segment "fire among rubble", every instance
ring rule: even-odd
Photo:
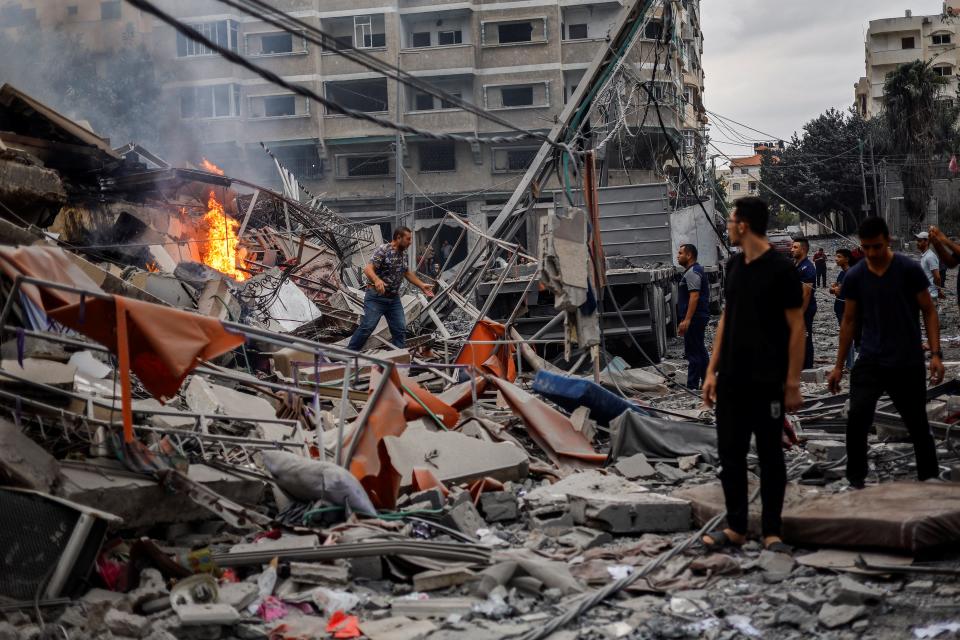
[[[200,163],[204,170],[219,175],[225,175],[224,171],[216,165],[205,158],[202,158],[201,163]]]
[[[212,190],[208,200],[208,210],[204,217],[201,225],[202,231],[206,234],[205,241],[200,246],[201,261],[208,266],[234,278],[239,281],[245,281],[249,276],[237,267],[241,265],[245,251],[239,248],[239,241],[238,237],[239,223],[226,214],[222,203],[218,201]]]

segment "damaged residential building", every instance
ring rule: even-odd
[[[173,59],[173,79],[165,85],[175,106],[168,127],[192,130],[208,157],[231,173],[276,181],[276,172],[261,143],[313,193],[324,194],[325,204],[349,219],[383,222],[384,230],[396,224],[399,207],[408,226],[432,226],[449,210],[483,229],[506,200],[537,151],[538,144],[485,145],[429,140],[413,135],[398,136],[375,125],[331,113],[301,97],[278,90],[161,25],[154,28],[154,48],[159,59]],[[623,7],[621,2],[608,0],[538,0],[534,2],[426,2],[419,0],[333,0],[284,2],[272,3],[333,36],[343,46],[357,47],[532,132],[547,133],[599,49],[605,46],[609,31]],[[706,141],[699,0],[663,2],[638,38],[626,64],[618,96],[600,121],[591,122],[598,141],[623,117],[630,131],[616,136],[601,152],[602,184],[616,185],[671,181],[686,193],[665,138],[669,137],[698,185],[702,185]],[[216,2],[175,0],[165,4],[174,15],[265,67],[349,107],[431,131],[495,136],[504,134],[503,128],[431,95],[404,87],[321,47]],[[636,82],[654,80],[664,128]],[[545,190],[560,186],[555,180]]]

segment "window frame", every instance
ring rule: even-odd
[[[565,25],[565,41],[579,41],[591,39],[589,35],[589,27],[588,23],[577,23]],[[576,36],[571,35],[571,28],[583,27],[583,36]]]
[[[223,120],[241,117],[241,86],[236,83],[221,83],[206,85],[196,85],[180,88],[179,99],[180,120]],[[227,99],[232,114],[224,115],[217,115],[217,89],[225,86],[228,90]],[[193,113],[184,115],[184,100],[186,92],[190,92],[192,101]],[[207,104],[209,98],[210,115],[197,115],[201,104]],[[205,90],[209,90],[209,96],[200,94]]]
[[[503,18],[491,20],[481,21],[480,26],[480,47],[499,47],[541,45],[549,43],[550,39],[549,24],[546,16],[542,15],[541,16],[510,18]],[[519,24],[521,23],[530,23],[532,32],[531,35],[532,39],[528,41],[521,41],[501,42],[499,34],[499,26],[509,24]],[[497,42],[488,42],[488,28],[498,27],[497,36]],[[543,32],[542,39],[533,38],[536,30],[532,26],[537,22],[541,23]]]
[[[437,47],[459,46],[463,44],[463,28],[458,29],[441,31],[437,31]],[[442,43],[441,39],[444,34],[455,34],[454,38],[454,42],[448,43]]]
[[[335,160],[334,175],[336,179],[345,180],[380,179],[386,178],[395,177],[396,171],[395,167],[391,172],[391,162],[394,158],[393,154],[372,152],[366,153],[361,152],[357,153],[353,153],[335,154]],[[370,159],[373,158],[381,158],[386,162],[387,174],[355,175],[349,175],[349,164],[351,160]],[[345,160],[344,168],[345,172],[341,175],[341,159]]]
[[[491,173],[495,174],[522,173],[528,169],[530,163],[536,158],[536,155],[539,151],[539,147],[531,146],[512,147],[500,146],[498,147],[491,147]],[[523,168],[518,168],[514,169],[510,168],[510,152],[528,152],[531,154],[530,159]],[[507,168],[497,168],[497,153],[502,151],[506,160]]]
[[[452,173],[457,171],[457,161],[456,163],[457,148],[456,143],[452,141],[438,141],[421,143],[420,142],[418,150],[418,168],[420,173]],[[452,162],[452,167],[439,169],[435,168],[428,169],[424,167],[424,149],[432,146],[448,146],[452,148],[450,155]]]
[[[952,44],[952,34],[947,32],[948,33],[939,33],[931,34],[931,38],[932,46],[946,46]],[[938,43],[937,39],[941,39]]]
[[[240,53],[240,37],[239,22],[229,19],[196,23],[192,23],[188,25],[217,44],[236,53]],[[176,59],[214,57],[218,55],[215,51],[208,49],[205,45],[192,41],[178,32],[176,36]],[[218,27],[223,24],[223,34]],[[221,36],[225,37],[226,42],[221,42]]]

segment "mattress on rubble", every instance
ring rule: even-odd
[[[919,482],[900,481],[871,486],[862,490],[825,495],[813,488],[789,485],[786,504],[783,515],[783,532],[785,541],[793,545],[868,548],[903,551],[914,553],[960,542],[960,483]],[[723,510],[723,496],[719,483],[675,491],[673,496],[692,501],[695,519],[701,524]],[[751,504],[751,532],[759,523],[759,499]]]

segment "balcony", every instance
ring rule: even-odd
[[[876,35],[886,33],[913,32],[917,32],[918,37],[923,25],[923,16],[916,16],[909,18],[903,17],[874,20],[869,22],[869,34]]]
[[[918,48],[912,49],[896,49],[881,51],[871,51],[869,55],[872,65],[877,66],[906,64],[922,57],[923,53],[922,49]]]
[[[413,73],[424,71],[474,69],[476,61],[475,56],[475,48],[473,44],[463,44],[459,45],[416,48],[409,48],[401,50],[400,57],[400,66],[403,70]]]
[[[443,133],[452,133],[471,132],[475,130],[477,123],[477,115],[458,109],[448,109],[446,110],[422,111],[407,112],[404,116],[405,123],[418,128]]]

